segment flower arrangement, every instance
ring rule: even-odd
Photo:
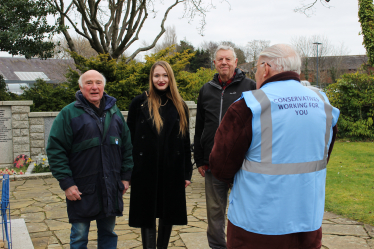
[[[26,155],[22,154],[16,157],[13,163],[14,167],[14,168],[10,169],[6,168],[4,169],[0,169],[0,176],[5,174],[14,175],[23,175],[27,172],[26,171],[35,173],[50,172],[49,166],[48,159],[46,155],[40,154],[36,157],[36,161],[34,161]]]
[[[10,175],[14,175],[19,174],[21,175],[25,174],[26,171],[32,161],[28,156],[24,154],[19,154],[15,159],[13,163],[14,167],[15,168],[10,169],[6,168],[4,169],[0,169],[0,175],[8,174]]]
[[[14,169],[9,170],[8,168],[4,169],[6,170],[0,169],[0,175],[8,174],[11,175],[16,175],[17,173]],[[19,172],[17,172],[21,175],[25,173],[21,170]]]
[[[34,163],[34,167],[33,172],[35,173],[50,172],[49,164],[47,156],[42,154],[40,154],[36,157],[36,161]]]

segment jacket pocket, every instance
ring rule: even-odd
[[[89,184],[82,186],[78,186],[79,191],[82,193],[81,198],[81,200],[72,202],[73,205],[75,210],[76,214],[81,217],[91,217],[97,215],[100,211],[100,205],[98,195],[96,189],[96,185],[94,184]]]
[[[121,169],[122,163],[122,151],[121,153],[122,142],[121,138],[113,136],[111,136],[109,137],[110,147],[110,159],[109,157],[111,168],[117,173],[119,173]]]
[[[110,136],[110,144],[114,144],[117,145],[121,147],[122,143],[122,142],[121,138],[112,136]]]
[[[122,193],[124,189],[124,183],[123,185],[122,181],[118,181],[118,185],[117,198],[117,206],[120,212],[122,213],[123,211],[123,197]]]
[[[100,141],[99,137],[95,137],[95,138],[88,139],[76,144],[73,144],[72,146],[71,153],[75,153],[77,152],[86,150],[100,145]]]

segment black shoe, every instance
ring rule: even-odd
[[[168,248],[168,244],[169,242],[172,229],[172,225],[165,225],[162,219],[159,219],[158,235],[157,242],[157,249],[166,249]]]
[[[143,249],[156,249],[156,228],[141,228],[141,232],[143,247]]]

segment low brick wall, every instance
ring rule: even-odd
[[[46,154],[45,149],[47,145],[49,133],[55,118],[59,112],[30,112],[30,106],[32,105],[32,101],[0,101],[0,168],[8,167],[12,167],[14,158],[20,154],[25,154],[34,159],[39,153]],[[190,113],[190,132],[191,144],[193,140],[196,118],[196,104],[192,101],[187,101]],[[128,111],[121,111],[126,120],[127,119]],[[8,124],[10,120],[12,124]]]

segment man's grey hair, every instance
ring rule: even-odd
[[[226,45],[219,45],[215,51],[214,58],[216,58],[217,54],[218,51],[221,50],[228,50],[232,51],[234,57],[234,61],[237,58],[234,48],[230,46]]]
[[[300,74],[301,62],[300,56],[298,54],[292,47],[286,44],[277,44],[264,49],[259,55],[259,58],[263,58],[267,62],[277,71],[281,72],[288,71],[292,71]]]
[[[78,82],[80,87],[83,87],[82,77],[84,74],[84,73],[79,77]],[[101,73],[99,72],[103,78],[103,83],[105,88],[106,80],[105,76]]]

